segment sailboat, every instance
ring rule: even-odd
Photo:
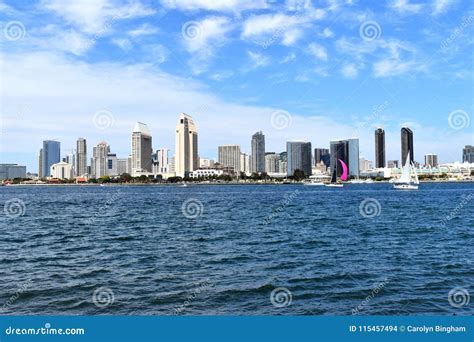
[[[417,190],[418,188],[419,182],[416,170],[413,164],[414,163],[410,163],[410,153],[408,152],[406,161],[403,168],[401,177],[397,180],[394,181],[394,189],[403,190]],[[413,179],[412,180],[412,175],[413,174]]]
[[[331,183],[327,184],[324,185],[327,187],[343,187],[343,184],[341,183],[337,183],[337,169],[335,166],[334,169],[332,172]],[[347,165],[340,159],[337,160],[341,163],[341,164],[343,171],[341,178],[342,181],[346,181],[347,180],[348,172]]]

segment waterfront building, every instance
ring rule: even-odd
[[[414,163],[414,148],[413,137],[413,133],[411,129],[407,127],[402,127],[401,130],[401,159],[402,163],[405,163],[408,153],[410,153],[410,158],[409,156],[410,163]]]
[[[252,137],[251,144],[251,172],[260,173],[265,171],[265,138],[264,133],[260,131],[255,133]]]
[[[323,148],[315,148],[314,151],[314,165],[316,166],[322,162],[328,167],[330,164],[330,156],[329,149]]]
[[[50,173],[52,178],[65,179],[70,179],[74,178],[72,165],[63,161],[60,162],[52,165],[51,164]]]
[[[131,157],[127,157],[129,158],[118,158],[117,161],[117,174],[120,175],[125,174],[123,173],[131,174]]]
[[[287,144],[287,175],[292,176],[297,169],[298,169],[304,172],[305,176],[309,177],[312,173],[312,154],[311,143],[306,141],[288,141]]]
[[[0,164],[0,180],[19,178],[26,178],[26,166],[24,166],[16,164]]]
[[[359,159],[359,163],[360,171],[364,171],[373,169],[373,165],[372,161],[366,159],[365,157],[361,156]]]
[[[214,160],[209,158],[199,158],[199,168],[213,168],[214,164]]]
[[[107,158],[107,175],[111,176],[115,176],[120,175],[118,172],[118,160],[116,154],[108,153]]]
[[[51,175],[50,173],[52,165],[61,162],[60,155],[60,142],[52,140],[43,140],[43,145],[41,157],[42,163],[42,177],[46,177]]]
[[[174,170],[176,176],[183,177],[187,176],[188,173],[198,169],[199,164],[198,151],[198,133],[197,128],[193,121],[192,117],[184,113],[182,113],[179,118],[176,126]]]
[[[218,163],[224,166],[232,167],[236,173],[240,172],[241,168],[240,164],[241,158],[241,153],[239,145],[225,145],[221,146],[218,146]]]
[[[224,170],[222,169],[197,169],[199,170],[195,170],[189,173],[189,177],[192,178],[205,178],[213,176],[219,176],[224,174]]]
[[[169,171],[169,149],[165,148],[159,148],[156,153],[158,165],[158,173],[161,174],[167,174]]]
[[[250,169],[250,158],[249,154],[245,153],[241,153],[240,158],[240,172],[242,172],[246,175],[250,175],[251,174]]]
[[[342,175],[342,168],[339,164],[338,159],[342,160],[348,167],[348,172],[349,176],[357,178],[359,177],[360,170],[359,163],[359,138],[349,138],[351,139],[338,140],[334,140],[330,142],[330,167],[332,171],[335,168],[338,177]]]
[[[397,160],[389,160],[387,163],[387,167],[390,168],[399,168],[399,161]]]
[[[463,154],[462,161],[465,162],[470,163],[474,163],[474,146],[470,145],[466,145],[463,149]]]
[[[426,154],[424,158],[425,162],[425,166],[433,167],[437,167],[438,165],[438,156],[435,154]]]
[[[385,154],[385,131],[381,128],[380,127],[375,130],[375,167],[378,168],[384,168],[386,164],[385,163],[386,159]]]
[[[76,144],[76,173],[78,176],[82,176],[86,174],[87,174],[87,144],[86,139],[82,138],[78,138]]]
[[[132,132],[132,151],[131,170],[132,176],[137,176],[144,172],[152,172],[152,138],[151,133],[148,127],[145,123],[136,122]]]
[[[93,155],[91,163],[92,173],[92,177],[97,178],[103,177],[108,175],[108,169],[107,158],[110,151],[110,148],[106,142],[102,141],[97,144],[93,149]]]
[[[265,171],[267,174],[274,173],[279,173],[279,169],[280,155],[272,152],[265,154]]]
[[[42,161],[43,149],[41,148],[39,152],[38,159],[38,177],[40,178],[44,177],[43,174],[43,169],[42,171],[43,164],[42,166],[43,162]]]

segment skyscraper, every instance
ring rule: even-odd
[[[252,136],[251,145],[251,172],[260,173],[265,171],[265,136],[261,131],[256,133]]]
[[[438,166],[438,156],[435,154],[426,154],[425,157],[425,166],[436,167]]]
[[[176,128],[176,136],[175,143],[176,147],[174,163],[174,168],[176,176],[183,177],[187,176],[188,173],[198,169],[199,165],[198,150],[198,135],[197,128],[193,121],[192,117],[184,113],[182,113],[179,118]]]
[[[44,177],[42,169],[43,165],[42,166],[43,149],[41,148],[39,152],[38,159],[38,177],[40,178]]]
[[[319,164],[321,161],[327,166],[331,165],[330,164],[330,156],[329,149],[323,148],[315,148],[314,151],[314,164],[315,166]]]
[[[41,154],[42,164],[42,177],[47,177],[51,175],[50,169],[52,165],[60,162],[60,142],[51,140],[43,141],[42,156]]]
[[[164,174],[169,172],[169,149],[165,148],[161,148],[156,151],[159,170],[159,173]]]
[[[77,176],[82,176],[86,174],[87,172],[87,146],[86,139],[82,138],[78,138],[77,142],[76,143],[76,170]]]
[[[287,144],[287,175],[292,176],[296,170],[300,170],[304,172],[305,176],[311,176],[312,172],[312,151],[310,142],[302,141],[288,141]]]
[[[342,168],[339,164],[338,159],[342,160],[347,165],[348,169],[349,176],[355,177],[359,177],[359,173],[360,169],[359,164],[359,142],[358,138],[350,138],[352,139],[340,140],[335,140],[330,142],[330,152],[331,156],[330,163],[331,170],[336,169],[337,176],[341,176],[342,172]]]
[[[402,165],[404,165],[406,161],[408,153],[410,153],[409,161],[412,163],[414,162],[414,152],[413,137],[413,133],[411,129],[407,127],[402,127],[401,130],[401,161]]]
[[[91,166],[92,170],[92,176],[95,178],[99,178],[108,175],[108,167],[107,158],[110,151],[110,148],[106,142],[102,141],[97,144],[93,149],[93,154]]]
[[[233,167],[235,173],[239,173],[241,168],[240,163],[241,152],[239,145],[224,145],[218,147],[218,162],[224,166]]]
[[[278,173],[279,171],[280,155],[272,152],[273,153],[266,153],[265,158],[265,169],[267,173]]]
[[[132,172],[132,176],[136,176],[142,172],[152,172],[152,138],[151,133],[146,124],[137,121],[132,132],[132,166],[131,164]]]
[[[385,159],[386,161],[385,152],[385,131],[381,128],[377,128],[375,131],[375,168],[384,168],[385,166]]]
[[[249,154],[245,153],[241,153],[240,160],[240,172],[242,172],[246,174],[246,175],[250,174],[250,158]]]
[[[470,145],[466,145],[463,150],[463,156],[462,160],[463,162],[474,163],[474,146]]]

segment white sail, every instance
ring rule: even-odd
[[[403,168],[401,176],[398,180],[397,183],[409,183],[410,181],[410,163],[409,161],[410,155],[408,152],[407,157],[407,158]]]
[[[412,168],[414,175],[415,179],[414,183],[418,185],[419,184],[419,180],[418,178],[416,169],[414,164],[412,164]]]

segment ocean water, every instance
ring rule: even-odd
[[[132,186],[23,186],[0,187],[0,266],[0,314],[14,314],[199,315],[459,315],[474,314],[474,257],[474,183],[423,183],[418,191],[405,192],[392,190],[390,184],[352,185],[339,189],[298,185],[244,185]]]

